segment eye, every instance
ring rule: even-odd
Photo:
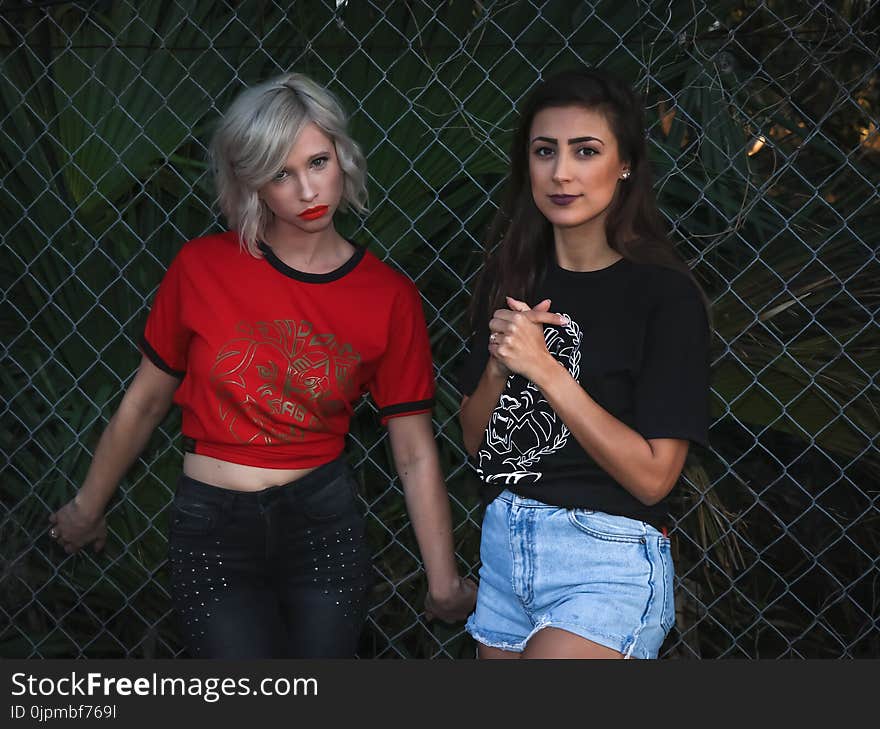
[[[548,146],[538,146],[533,149],[533,154],[537,157],[542,158],[546,158],[551,157],[555,152],[555,148]]]
[[[317,169],[322,169],[326,166],[329,161],[329,156],[323,156],[312,160],[311,164],[312,168]]]
[[[272,179],[273,182],[278,182],[282,181],[288,177],[288,172],[285,170],[281,170],[274,175]]]
[[[582,147],[577,149],[576,154],[582,157],[590,157],[599,154],[599,152],[597,149],[590,147]]]

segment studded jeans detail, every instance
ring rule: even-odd
[[[182,475],[171,510],[169,540],[172,596],[180,635],[192,658],[353,657],[365,618],[368,593],[371,582],[370,550],[365,540],[364,521],[358,505],[355,477],[342,459],[336,459],[294,482],[253,493],[227,490]]]

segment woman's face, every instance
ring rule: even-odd
[[[553,226],[564,228],[573,228],[593,222],[604,221],[622,175],[628,168],[628,164],[620,159],[617,142],[604,114],[578,105],[543,109],[536,114],[532,122],[529,137],[529,173],[533,198],[538,208]]]
[[[310,233],[320,232],[329,226],[342,198],[344,175],[339,165],[333,140],[311,121],[301,131],[292,147],[282,168],[275,177],[258,190],[259,196],[275,216],[275,224],[282,223]]]

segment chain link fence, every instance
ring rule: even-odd
[[[40,2],[0,2],[0,213],[2,217],[2,482],[0,521],[0,656],[169,657],[182,652],[170,619],[166,558],[167,513],[181,459],[178,416],[169,415],[109,506],[110,543],[101,555],[66,556],[47,538],[47,518],[82,482],[94,445],[138,363],[137,341],[160,276],[182,241],[221,228],[204,159],[212,123],[242,87],[291,68],[311,75],[341,96],[369,162],[370,214],[340,221],[343,231],[413,278],[423,294],[439,382],[434,426],[453,505],[457,554],[463,571],[478,570],[480,510],[476,484],[461,445],[454,371],[464,355],[470,287],[483,252],[482,237],[504,181],[507,147],[517,104],[543,74],[578,64],[600,65],[632,81],[645,94],[659,201],[675,241],[712,299],[714,316],[712,449],[692,451],[675,505],[676,622],[661,654],[666,657],[860,657],[880,655],[878,392],[880,271],[876,241],[880,171],[880,11],[874,0],[503,2],[456,0],[272,2],[268,0]],[[426,624],[420,613],[425,581],[385,437],[369,402],[363,402],[354,421],[348,451],[359,472],[377,578],[360,657],[474,657],[474,645],[459,625]]]

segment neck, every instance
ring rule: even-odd
[[[276,220],[264,230],[263,240],[272,248],[275,255],[283,262],[294,269],[308,273],[327,273],[337,268],[350,258],[354,250],[350,243],[340,236],[332,224],[323,230],[313,233],[309,233],[281,221]]]
[[[554,227],[554,245],[557,263],[563,269],[574,271],[590,271],[602,269],[620,260],[622,256],[608,245],[604,229],[604,219],[590,222],[576,228],[564,228]]]

